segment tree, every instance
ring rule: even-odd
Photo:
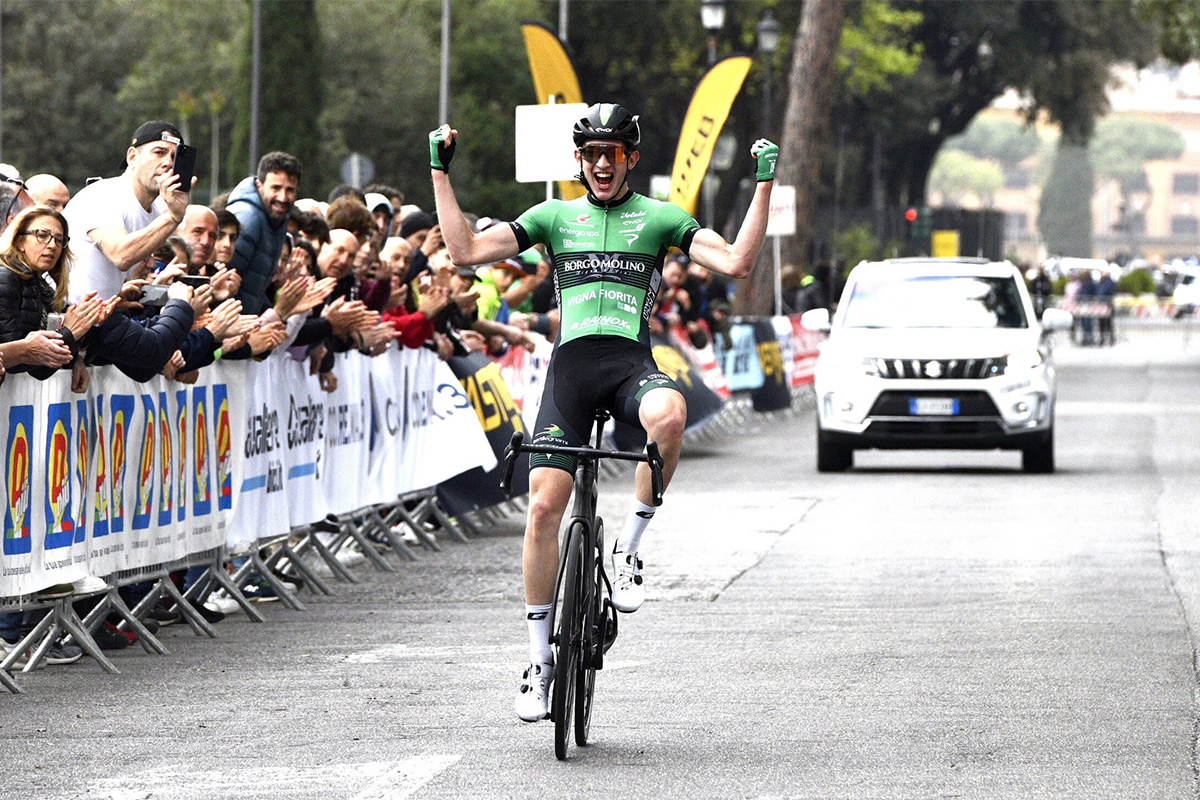
[[[1115,180],[1126,197],[1145,185],[1145,162],[1155,160],[1171,160],[1179,158],[1185,151],[1185,143],[1182,134],[1163,122],[1130,115],[1120,115],[1105,119],[1098,125],[1091,147],[1098,178]]]
[[[962,151],[978,158],[996,161],[1007,172],[1017,169],[1021,163],[1038,153],[1044,145],[1041,138],[1032,125],[1024,125],[1014,120],[989,116],[977,116],[963,133],[945,140],[944,148]]]
[[[1092,257],[1092,220],[1090,200],[1094,192],[1095,177],[1087,148],[1072,144],[1064,138],[1060,141],[1053,167],[1042,192],[1038,217],[1038,227],[1049,253],[1057,256]]]
[[[979,158],[958,149],[945,149],[940,152],[930,174],[930,188],[941,193],[950,205],[961,206],[963,197],[970,194],[976,197],[981,208],[990,207],[997,191],[1003,187],[1003,175],[1000,168],[993,162]]]
[[[305,171],[300,188],[320,182],[321,145],[320,116],[324,101],[324,87],[322,63],[322,38],[314,0],[261,0],[261,73],[258,122],[258,156],[276,150],[288,152],[299,159]],[[249,163],[250,140],[251,31],[248,25],[246,36],[237,69],[236,86],[245,88],[233,94],[233,135],[227,163],[230,176],[244,176],[254,168]]]
[[[816,205],[816,189],[820,184],[820,175],[836,87],[836,56],[844,18],[844,7],[840,0],[806,0],[795,42],[776,180],[781,185],[795,186],[797,235],[788,242],[782,259],[795,263],[805,263]],[[748,286],[739,299],[741,313],[765,314],[770,311],[774,280],[772,270],[759,268],[753,273]]]

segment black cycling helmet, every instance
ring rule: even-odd
[[[585,142],[591,140],[611,140],[620,142],[630,151],[636,150],[640,142],[639,116],[632,114],[626,109],[618,104],[601,103],[590,106],[585,116],[573,125],[573,139],[576,147],[582,147]]]

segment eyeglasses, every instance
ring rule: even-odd
[[[612,164],[624,164],[628,155],[624,146],[614,143],[603,143],[601,144],[586,144],[579,149],[581,157],[589,163],[596,163],[602,155],[606,155]]]
[[[45,229],[27,231],[21,234],[23,236],[31,236],[35,237],[36,241],[42,244],[46,244],[53,241],[56,246],[60,248],[64,247],[66,243],[66,239],[63,235],[54,233]]]

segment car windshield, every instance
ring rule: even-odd
[[[964,275],[906,276],[873,275],[856,281],[846,306],[842,326],[856,328],[1026,328],[1028,323],[1018,288],[1011,277],[985,277]]]

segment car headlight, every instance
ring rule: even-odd
[[[884,373],[876,359],[868,357],[864,357],[862,361],[862,368],[865,375],[873,377],[878,377]]]
[[[1004,371],[1005,374],[1010,374],[1017,371],[1034,369],[1040,366],[1043,362],[1042,354],[1036,350],[1029,350],[1025,351],[1019,351],[1009,354],[1006,359],[1006,367]]]

